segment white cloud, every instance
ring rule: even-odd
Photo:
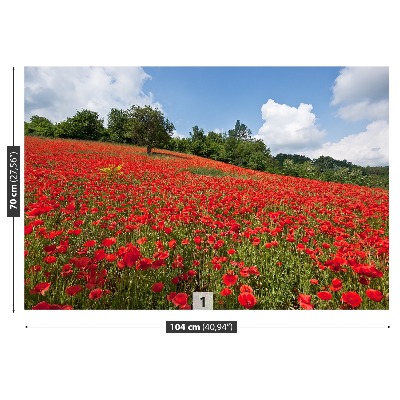
[[[351,121],[368,120],[383,120],[388,121],[389,115],[389,104],[388,100],[382,100],[375,102],[371,102],[367,100],[350,104],[339,109],[338,112],[339,117],[345,120]]]
[[[25,120],[28,121],[33,114],[43,116],[54,122],[58,122],[72,116],[81,109],[87,109],[98,112],[99,116],[107,123],[107,116],[111,108],[126,109],[134,104],[142,106],[147,105],[157,107],[162,111],[162,105],[154,101],[152,93],[144,93],[142,89],[143,85],[150,77],[141,67],[25,67]]]
[[[319,147],[324,136],[325,132],[316,126],[316,118],[312,111],[312,105],[301,103],[298,108],[289,106],[285,104],[279,104],[270,98],[267,103],[263,104],[261,110],[264,123],[255,136],[256,139],[263,139],[273,154],[282,153],[297,153],[306,150]]]
[[[339,75],[336,79],[333,88],[333,94],[332,105],[340,106],[338,112],[338,116],[343,119],[352,121],[365,120],[372,121],[380,119],[388,120],[388,113],[389,105],[388,101],[389,85],[389,67],[346,67],[340,71]]]
[[[315,125],[316,118],[312,112],[312,105],[303,103],[297,108],[283,104],[279,104],[270,99],[262,107],[262,116],[265,121],[255,138],[262,139],[271,150],[272,154],[282,153],[301,154],[314,159],[323,155],[332,157],[338,160],[346,160],[361,166],[371,166],[388,165],[389,159],[389,127],[388,122],[382,119],[369,123],[363,132],[347,136],[336,142],[321,142],[326,133]]]
[[[175,130],[174,129],[172,136],[173,138],[177,138],[182,139],[187,137],[183,134],[179,133]]]
[[[377,166],[388,165],[389,161],[389,126],[386,121],[381,120],[370,123],[366,128],[366,130],[360,133],[347,136],[335,143],[328,142],[323,144],[321,148],[313,150],[307,151],[303,154],[311,158],[317,158],[322,155],[331,157],[338,160],[346,160],[351,162],[356,165],[365,166]]]
[[[388,165],[389,161],[389,69],[385,67],[349,67],[341,70],[333,86],[333,98],[331,104],[339,107],[337,113],[340,118],[347,121],[370,121],[363,132],[346,136],[336,142],[322,142],[327,133],[316,125],[316,118],[312,111],[312,105],[301,103],[298,108],[292,107],[285,104],[279,104],[270,99],[261,107],[264,123],[255,138],[262,138],[273,154],[281,153],[302,154],[312,158],[317,158],[323,155],[332,157],[338,160],[346,160],[361,166],[371,166]]]

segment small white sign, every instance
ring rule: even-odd
[[[213,310],[213,292],[193,292],[193,310]]]

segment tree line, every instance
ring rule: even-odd
[[[108,113],[107,128],[97,112],[85,109],[76,112],[74,116],[55,124],[46,118],[36,115],[32,116],[29,122],[25,122],[25,135],[32,135],[53,138],[63,138],[124,143],[146,147],[147,153],[151,154],[153,148],[167,149],[178,152],[191,154],[251,169],[273,173],[319,180],[354,184],[373,187],[389,188],[389,167],[363,167],[355,165],[345,160],[340,161],[328,156],[321,156],[316,159],[311,159],[303,155],[279,154],[272,156],[270,150],[262,140],[254,138],[250,129],[238,119],[235,126],[227,132],[217,132],[211,131],[207,133],[197,125],[193,127],[188,138],[172,137],[175,128],[172,122],[167,119],[160,110],[147,106],[142,107],[135,105],[125,110],[121,110],[114,108]]]

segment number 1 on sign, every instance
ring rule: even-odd
[[[213,308],[213,292],[193,292],[193,309],[196,310],[212,310]]]

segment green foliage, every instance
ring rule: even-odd
[[[311,161],[311,159],[303,155],[299,155],[295,154],[294,155],[288,154],[278,153],[274,158],[277,162],[280,168],[281,167],[282,169],[284,162],[284,161],[288,159],[293,161],[295,163],[300,163],[308,161]]]
[[[277,172],[286,175],[326,181],[373,187],[389,188],[389,167],[363,167],[357,166],[345,160],[340,161],[326,156],[322,156],[317,159],[313,160],[301,155],[294,155],[278,154],[275,158],[281,167]]]
[[[247,141],[251,139],[251,130],[244,124],[239,121],[241,120],[237,120],[234,129],[228,131],[228,136],[237,140],[242,140]]]
[[[112,142],[118,142],[123,143],[127,141],[128,133],[128,128],[129,118],[128,114],[126,110],[120,110],[112,108],[108,116],[108,129],[109,137]]]
[[[106,135],[105,129],[103,123],[103,119],[99,119],[99,116],[97,112],[90,111],[84,108],[83,110],[79,111],[72,117],[57,124],[55,135],[61,138],[65,138],[87,140],[102,140]]]
[[[160,111],[149,106],[142,107],[134,105],[129,109],[127,111],[128,118],[126,135],[130,142],[147,148],[147,153],[150,154],[152,149],[157,146],[162,146],[167,145],[171,138],[175,126],[167,119],[164,116]]]
[[[35,115],[30,118],[30,122],[24,122],[24,131],[25,135],[35,136],[54,137],[55,131],[55,126],[49,119]]]
[[[196,168],[190,168],[187,170],[194,174],[198,175],[202,175],[216,177],[220,177],[228,175],[228,174],[223,171],[217,169],[204,167],[200,167]]]

